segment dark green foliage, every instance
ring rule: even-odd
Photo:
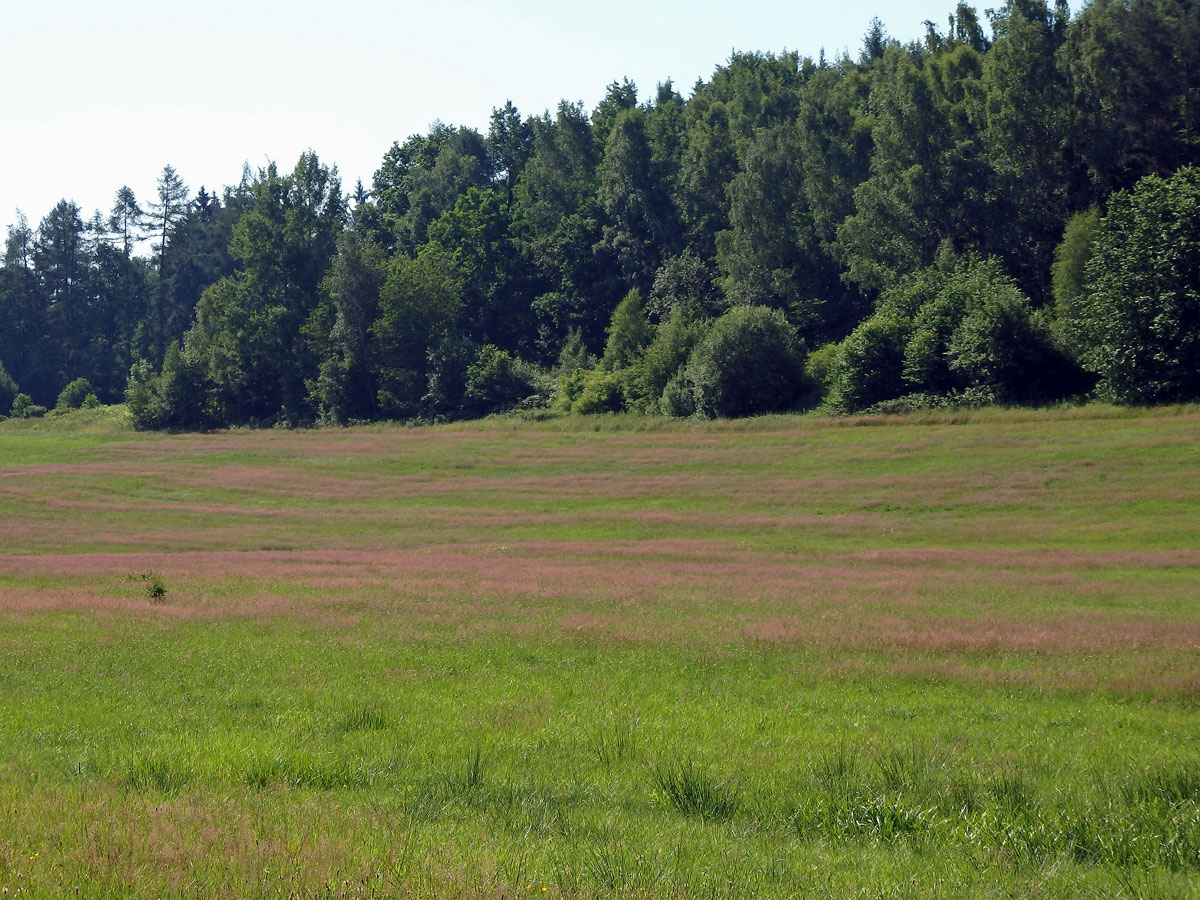
[[[846,276],[867,290],[878,291],[932,263],[940,245],[947,241],[960,252],[978,246],[977,228],[988,217],[984,209],[991,175],[979,145],[980,136],[970,121],[971,99],[977,92],[983,62],[975,51],[964,45],[948,51],[943,57],[928,61],[923,53],[890,46],[876,65],[870,95],[873,148],[870,177],[854,190],[855,212],[837,228],[837,252],[847,269]]]
[[[480,349],[475,359],[466,371],[464,396],[466,412],[470,415],[485,415],[511,409],[518,406],[543,406],[549,398],[548,380],[527,363],[492,345],[486,345]]]
[[[1093,254],[1086,267],[1086,291],[1078,303],[1076,322],[1085,367],[1100,376],[1100,391],[1122,403],[1175,402],[1200,398],[1200,168],[1186,167],[1168,178],[1146,177],[1129,193],[1114,194],[1096,235]]]
[[[1084,7],[1068,30],[1059,62],[1067,77],[1071,96],[1070,151],[1086,164],[1094,199],[1102,199],[1114,190],[1131,188],[1143,175],[1169,173],[1183,165],[1197,163],[1197,150],[1200,143],[1200,78],[1200,5],[1172,0],[1095,0]]]
[[[695,412],[706,417],[739,417],[796,408],[810,394],[810,386],[804,374],[805,351],[792,326],[779,311],[763,307],[735,307],[716,320],[689,356],[685,375],[693,393]]]
[[[689,247],[683,253],[665,260],[656,274],[646,307],[647,314],[655,321],[666,321],[675,309],[686,308],[690,313],[713,318],[723,310],[722,297],[714,281],[714,275],[710,267]]]
[[[19,386],[5,368],[2,362],[0,362],[0,410],[0,414],[6,414],[11,409],[16,396],[20,393]]]
[[[533,131],[530,123],[522,118],[510,99],[503,108],[493,109],[490,128],[486,141],[487,150],[492,164],[494,180],[503,185],[506,201],[511,204],[513,197],[513,190],[533,149]]]
[[[377,412],[375,379],[370,360],[370,327],[379,315],[379,296],[385,275],[385,261],[381,248],[352,230],[339,236],[337,255],[322,284],[324,300],[307,323],[311,341],[321,358],[315,389],[317,407],[322,420],[337,424],[373,418]]]
[[[805,363],[805,373],[812,381],[824,391],[828,390],[832,375],[833,368],[840,348],[836,342],[830,342],[810,352]]]
[[[493,174],[486,141],[478,132],[467,128],[456,128],[437,122],[428,135],[414,135],[402,144],[396,143],[385,155],[381,168],[375,173],[372,192],[376,200],[376,214],[371,218],[377,230],[370,236],[385,247],[412,253],[426,241],[428,226],[448,209],[471,187],[483,188],[491,185]]]
[[[859,324],[842,343],[830,371],[829,403],[836,410],[849,413],[862,410],[884,400],[899,396],[907,390],[902,375],[904,353],[910,331],[906,322],[897,315],[877,314]]]
[[[428,352],[427,363],[426,392],[420,401],[421,415],[432,420],[451,420],[467,416],[467,387],[469,371],[476,361],[481,349],[473,340],[459,336],[453,336],[446,339]]]
[[[822,249],[803,190],[802,153],[799,129],[783,125],[757,133],[744,152],[743,168],[729,184],[730,229],[717,235],[717,259],[723,275],[722,289],[729,302],[744,305],[764,305],[784,310],[805,335],[823,335],[822,298],[839,296],[844,292],[835,263]]]
[[[843,342],[830,371],[829,404],[842,412],[856,412],[914,393],[935,396],[950,396],[969,391],[982,391],[1002,402],[1037,403],[1074,395],[1088,388],[1087,380],[1053,342],[1048,327],[995,259],[968,258],[956,262],[948,258],[942,264],[917,272],[884,294],[876,314],[859,325]]]
[[[720,101],[710,101],[701,94],[688,104],[688,124],[678,178],[677,201],[687,243],[704,260],[715,255],[715,237],[729,226],[729,206],[725,190],[737,171],[738,161],[726,105]]]
[[[291,172],[245,169],[238,185],[193,195],[171,165],[163,168],[150,203],[121,187],[108,214],[85,219],[64,199],[32,229],[22,216],[10,227],[0,272],[0,363],[37,405],[50,404],[73,378],[87,378],[98,401],[115,402],[127,386],[143,427],[192,427],[186,423],[344,423],[390,417],[455,418],[544,396],[539,367],[558,367],[560,406],[716,414],[700,400],[714,372],[682,364],[711,320],[734,306],[777,309],[807,346],[828,346],[809,367],[835,409],[860,410],[898,403],[939,404],[984,397],[1026,404],[1082,392],[1089,383],[1065,358],[1086,360],[1109,398],[1143,402],[1194,396],[1190,300],[1197,287],[1182,242],[1107,247],[1106,263],[1090,266],[1111,192],[1200,163],[1200,6],[1175,0],[1093,0],[1072,16],[1065,0],[1011,0],[985,14],[957,1],[945,27],[926,21],[923,39],[903,45],[873,21],[859,57],[736,52],[684,98],[668,80],[641,103],[632,81],[614,80],[593,112],[566,100],[544,114],[525,118],[510,101],[493,110],[487,134],[440,122],[391,146],[370,183],[343,197],[337,173],[306,152]],[[1177,229],[1167,203],[1130,224],[1119,199],[1108,228],[1125,236]],[[633,290],[645,304],[635,316],[625,300]],[[468,392],[468,370],[478,365],[478,391]]]
[[[199,430],[210,426],[214,420],[212,384],[207,379],[204,362],[188,350],[181,351],[177,343],[173,342],[167,347],[161,373],[156,375],[147,360],[141,360],[132,367],[125,394],[125,398],[134,427],[140,430]]]
[[[143,359],[132,365],[125,396],[125,400],[133,426],[140,430],[149,430],[165,428],[166,413],[162,400],[160,384],[149,362]]]
[[[1050,10],[1044,0],[1022,0],[1010,3],[994,24],[997,38],[983,61],[980,109],[975,115],[982,126],[984,153],[996,185],[988,201],[989,228],[977,246],[1001,259],[1026,294],[1040,303],[1048,297],[1050,256],[1068,210],[1070,182],[1069,159],[1061,152],[1068,132],[1068,85],[1054,62],[1065,32],[1065,12]]]
[[[184,342],[191,358],[207,363],[206,377],[214,385],[219,412],[227,422],[302,422],[316,417],[310,390],[319,373],[318,347],[305,340],[302,328],[319,307],[321,283],[333,258],[346,213],[336,170],[327,168],[309,151],[288,175],[280,174],[273,163],[260,172],[252,188],[255,204],[235,225],[230,249],[242,266],[235,274],[216,283],[202,295],[195,323]]]
[[[629,370],[613,371],[601,368],[575,370],[560,381],[560,393],[557,402],[558,407],[570,412],[587,415],[622,411],[627,407],[629,396],[628,384],[632,376]]]
[[[663,184],[654,166],[650,144],[646,134],[645,115],[640,109],[629,109],[619,114],[608,133],[604,154],[597,171],[597,199],[608,223],[603,229],[603,245],[615,257],[623,287],[648,289],[658,266],[664,246],[671,238],[670,215]]]
[[[1000,403],[1037,404],[1078,394],[1090,388],[1089,381],[1065,354],[1056,347],[1045,324],[1031,309],[1028,300],[1016,290],[1002,290],[987,294],[967,312],[951,336],[947,350],[951,369],[963,376],[966,384],[964,389],[983,389],[989,391]]]
[[[656,412],[660,410],[660,401],[667,386],[682,368],[696,345],[703,337],[708,327],[707,320],[696,318],[689,308],[680,306],[674,309],[667,320],[659,325],[639,364],[634,385],[636,405],[647,412]],[[690,409],[683,415],[691,415],[694,409]]]
[[[430,244],[436,244],[452,259],[463,278],[464,324],[471,339],[481,343],[493,343],[512,352],[530,344],[533,318],[529,303],[539,282],[514,239],[511,210],[499,191],[472,187],[459,197],[454,206],[429,226]]]
[[[370,326],[372,365],[378,385],[377,398],[379,412],[386,417],[401,418],[417,415],[427,386],[430,352],[456,333],[462,312],[463,280],[451,258],[436,245],[428,245],[413,259],[401,255],[394,258],[379,297],[379,316]]]

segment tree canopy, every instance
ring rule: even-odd
[[[33,226],[21,215],[9,230],[0,269],[0,411],[48,406],[81,378],[100,402],[128,401],[144,428],[483,415],[542,402],[581,412],[626,409],[734,416],[816,402],[844,412],[960,402],[1042,403],[1081,395],[1141,404],[1200,399],[1200,254],[1196,167],[1200,165],[1200,5],[1180,0],[1094,0],[1072,16],[1063,0],[1011,0],[985,15],[959,1],[942,29],[926,22],[921,39],[902,43],[877,19],[868,25],[859,57],[737,52],[683,96],[668,80],[645,92],[627,79],[611,82],[594,110],[569,100],[530,116],[507,101],[493,110],[486,131],[438,122],[391,145],[369,183],[345,194],[336,169],[306,151],[290,170],[273,163],[220,190],[191,189],[172,165],[164,167],[150,199],[120,186],[109,211],[89,216],[65,199]]]

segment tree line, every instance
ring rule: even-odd
[[[901,43],[872,21],[857,58],[738,52],[684,98],[669,81],[644,98],[630,81],[614,82],[593,111],[574,101],[528,117],[509,103],[493,111],[487,133],[440,123],[389,148],[371,182],[344,192],[337,171],[307,151],[289,172],[271,164],[217,193],[194,194],[168,165],[149,204],[122,187],[109,214],[85,219],[64,199],[34,229],[22,218],[9,230],[0,277],[0,406],[24,415],[43,406],[127,400],[136,423],[149,428],[472,417],[520,407],[727,416],[823,404],[841,413],[986,402],[1041,403],[1082,395],[1145,404],[1200,399],[1200,91],[1200,6],[1190,0],[1095,0],[1072,17],[1064,0],[1011,0],[982,17],[964,2],[918,41]]]

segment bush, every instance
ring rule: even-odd
[[[1124,403],[1165,403],[1200,399],[1200,168],[1188,166],[1166,179],[1151,175],[1139,181],[1132,193],[1121,192],[1110,198],[1107,215],[1101,220],[1086,268],[1084,296],[1075,301],[1074,332],[1083,365],[1100,377],[1099,391],[1105,396]]]
[[[211,406],[210,387],[200,362],[173,343],[168,346],[164,359],[162,373],[157,376],[146,359],[132,365],[125,396],[133,426],[138,430],[185,429],[199,429],[211,426],[214,418]]]
[[[630,377],[629,370],[613,372],[598,368],[588,370],[580,370],[564,379],[564,396],[569,396],[569,401],[565,406],[571,412],[582,414],[597,414],[623,411],[627,405],[627,383]],[[560,399],[560,406],[564,405]]]
[[[877,403],[904,395],[907,387],[902,376],[904,352],[910,330],[908,324],[893,316],[877,314],[861,322],[842,343],[830,372],[829,404],[840,412],[849,413],[860,411]]]
[[[633,383],[634,403],[637,407],[646,411],[657,412],[666,386],[686,363],[693,349],[703,337],[708,327],[708,322],[696,319],[686,308],[676,307],[665,321],[657,328],[653,339],[643,356]]]
[[[839,346],[836,342],[830,342],[809,353],[805,366],[805,373],[812,381],[823,389],[827,389],[832,378],[833,368],[837,358]]]
[[[685,366],[665,386],[660,402],[660,410],[667,415],[684,418],[693,416],[697,413],[695,388],[688,375],[688,371]]]
[[[964,375],[967,387],[983,388],[992,392],[1000,402],[1029,404],[1051,401],[1087,390],[1089,383],[1069,357],[1054,345],[1048,329],[1034,314],[1027,299],[1014,288],[987,295],[963,319],[951,337],[948,350],[950,368]]]
[[[486,345],[480,349],[474,361],[467,369],[464,395],[466,408],[473,414],[484,415],[514,408],[518,406],[544,405],[549,393],[540,372],[531,365],[492,345]]]
[[[160,379],[153,371],[148,360],[142,359],[132,366],[126,388],[125,399],[134,428],[140,430],[153,430],[164,428],[166,415],[161,389]]]
[[[95,396],[93,388],[87,378],[77,378],[66,385],[58,396],[55,408],[61,410],[81,408],[90,396],[95,403]]]
[[[47,412],[47,408],[33,403],[32,399],[28,394],[22,393],[18,393],[14,398],[11,409],[11,416],[15,418],[34,418],[42,416]]]
[[[1090,383],[1068,356],[1055,345],[1050,330],[996,260],[975,257],[923,270],[883,295],[878,313],[861,323],[842,344],[830,374],[830,405],[843,412],[861,412],[900,398],[945,395],[952,404],[955,398],[977,389],[981,396],[994,396],[999,402],[1036,403],[1059,399],[1086,391]]]
[[[804,373],[804,349],[793,328],[781,312],[766,307],[753,306],[733,308],[716,320],[688,358],[686,379],[691,385],[696,413],[708,417],[740,417],[795,408],[812,394],[812,387]]]
[[[422,415],[432,419],[459,418],[465,413],[468,372],[480,353],[480,347],[468,338],[452,337],[444,341],[427,354],[428,363],[427,390],[421,400]]]

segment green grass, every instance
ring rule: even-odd
[[[1042,897],[1183,898],[1200,896],[1200,548],[1200,410],[987,411],[851,421],[772,417],[735,424],[610,417],[447,426],[173,436],[39,431],[0,424],[0,887],[23,897]]]

